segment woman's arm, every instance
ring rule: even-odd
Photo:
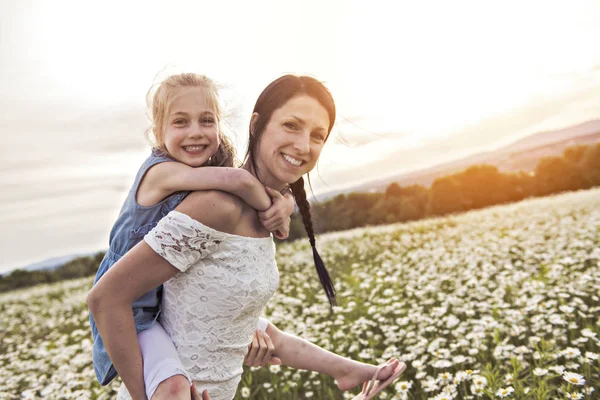
[[[133,399],[146,399],[143,374],[142,359],[133,318],[132,307],[133,302],[147,292],[168,280],[179,271],[142,241],[133,248],[116,263],[107,272],[92,289],[87,297],[87,303],[110,358]]]
[[[143,376],[142,359],[133,318],[132,307],[133,302],[147,292],[168,280],[187,267],[177,264],[176,268],[159,254],[144,240],[134,247],[109,269],[88,294],[87,303],[104,343],[109,356],[120,376],[134,399],[146,399]],[[225,232],[233,232],[241,215],[241,210],[233,196],[217,191],[191,193],[176,209],[214,229]],[[194,241],[195,245],[202,247],[201,241]],[[158,224],[168,221],[169,215]]]
[[[139,204],[146,206],[152,205],[157,203],[171,194],[180,191],[197,191],[218,190],[227,192],[238,196],[252,207],[260,211],[267,210],[271,205],[271,200],[264,187],[255,177],[246,170],[239,168],[217,167],[202,167],[194,168],[179,162],[164,162],[154,166],[148,170],[141,183],[136,198]]]

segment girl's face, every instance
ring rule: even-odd
[[[192,87],[180,88],[171,105],[166,120],[166,126],[164,132],[164,142],[169,155],[176,160],[192,167],[198,167],[204,165],[212,155],[217,152],[219,145],[219,129],[218,120],[214,108],[209,105],[204,88]]]
[[[313,169],[317,162],[328,134],[330,120],[326,109],[315,99],[307,95],[299,95],[290,99],[281,107],[274,111],[259,141],[255,161],[259,172],[259,176],[265,185],[278,189],[286,185],[297,181],[300,177]],[[260,117],[256,114],[252,118]]]

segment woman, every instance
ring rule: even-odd
[[[150,289],[164,283],[162,324],[172,338],[185,368],[197,385],[214,399],[233,399],[242,373],[242,363],[263,308],[277,288],[278,275],[272,238],[261,225],[256,211],[236,197],[220,191],[193,192],[135,247],[128,253],[101,279],[88,295],[88,304],[111,359],[133,398],[145,398],[141,356],[131,313],[131,302]],[[266,186],[279,191],[290,184],[303,218],[312,248],[319,277],[331,304],[335,304],[335,294],[332,282],[317,252],[302,176],[314,168],[335,121],[335,106],[330,93],[319,81],[309,77],[286,75],[271,83],[262,93],[256,103],[250,125],[250,140],[244,166]],[[357,362],[338,356],[294,336],[281,332],[269,322],[266,331],[274,343],[273,355],[280,359],[283,365],[325,373],[335,378],[340,390],[348,390],[363,382],[364,399],[370,398],[397,377],[406,366],[394,359],[378,367]],[[169,398],[190,396],[188,392],[175,387]]]

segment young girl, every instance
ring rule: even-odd
[[[293,197],[287,192],[284,197],[278,192],[264,186],[247,170],[234,168],[235,149],[219,129],[220,113],[216,85],[206,76],[189,73],[170,76],[159,85],[151,101],[153,144],[152,154],[142,164],[110,235],[110,247],[98,269],[94,282],[94,286],[113,265],[157,225],[158,221],[180,204],[190,191],[216,189],[236,195],[260,212],[263,227],[281,238],[286,238],[289,230],[289,216],[293,209]],[[134,324],[142,342],[151,344],[146,352],[152,362],[147,363],[147,395],[150,399],[158,384],[176,374],[187,376],[187,371],[166,368],[161,355],[175,353],[173,343],[156,321],[160,311],[162,285],[147,292],[133,303]],[[94,320],[90,314],[90,321],[93,337],[93,364],[98,381],[103,385],[108,384],[117,374],[103,343]]]

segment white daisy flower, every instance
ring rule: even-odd
[[[568,347],[568,348],[562,351],[561,354],[568,359],[572,359],[577,357],[581,355],[581,353],[579,349],[575,348]]]
[[[395,386],[396,391],[401,392],[406,392],[411,389],[413,384],[412,381],[400,381],[402,382],[398,382]]]
[[[566,394],[566,398],[568,399],[575,400],[579,400],[583,398],[583,396],[581,393],[575,392],[567,392]]]
[[[272,373],[278,373],[282,370],[281,369],[280,365],[270,365],[269,367],[269,371]]]
[[[509,396],[514,392],[514,388],[510,386],[508,387],[499,389],[496,393],[496,396],[502,398],[508,397]]]
[[[585,379],[583,375],[565,371],[563,375],[563,379],[567,382],[575,385],[579,385],[581,386],[585,384]]]

